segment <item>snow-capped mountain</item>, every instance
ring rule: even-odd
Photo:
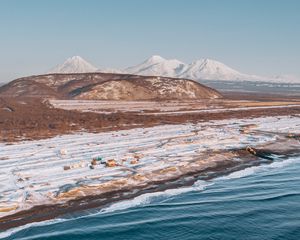
[[[175,59],[165,59],[157,55],[155,55],[140,64],[128,68],[123,71],[123,73],[129,73],[139,75],[146,75],[161,76],[192,79],[197,81],[206,80],[236,81],[263,81],[267,82],[288,83],[300,83],[300,79],[294,76],[288,75],[282,75],[274,77],[268,77],[249,74],[242,73],[218,61],[210,59],[203,59],[197,60],[189,64],[187,64]]]
[[[220,62],[214,60],[208,59],[200,59],[188,65],[185,71],[181,73],[178,77],[186,78],[196,80],[200,79],[211,80],[248,80],[256,78],[254,77],[256,76],[246,75],[248,74],[243,74],[231,68]]]
[[[185,78],[195,80],[236,80],[240,81],[247,80],[252,81],[265,80],[268,78],[252,75],[244,74],[237,71],[231,68],[220,62],[214,60],[208,59],[202,59],[195,61],[190,64],[187,64],[175,59],[168,60],[156,55],[137,65],[126,69],[125,68],[124,72],[134,74],[143,75],[165,76],[170,77]]]
[[[156,75],[160,76],[177,77],[181,72],[185,70],[186,66],[186,64],[178,60],[174,59],[168,60],[156,55],[154,55],[142,63],[132,67],[130,67],[124,70],[124,72],[132,74],[143,75],[152,75],[156,76]]]
[[[63,63],[59,65],[58,65],[49,71],[48,73],[78,73],[93,72],[97,71],[97,68],[79,56],[74,56],[70,58],[69,58]]]

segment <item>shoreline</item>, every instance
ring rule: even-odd
[[[201,180],[207,181],[217,177],[229,174],[249,167],[272,163],[274,160],[263,159],[253,155],[242,149],[228,152],[213,153],[208,157],[217,158],[223,156],[228,156],[214,163],[217,164],[207,164],[204,168],[201,165],[200,169],[195,168],[183,174],[169,176],[167,179],[153,181],[145,184],[136,185],[135,187],[128,187],[128,186],[115,190],[106,192],[99,194],[76,198],[62,203],[50,205],[40,205],[9,215],[0,218],[0,230],[4,231],[16,227],[30,223],[43,221],[53,219],[67,214],[94,208],[103,208],[113,203],[133,198],[143,194],[157,192],[175,188],[189,186],[193,185],[196,181]],[[281,139],[280,141],[266,146],[262,146],[258,149],[260,150],[282,155],[279,159],[284,159],[291,156],[300,155],[300,150],[294,148],[293,144],[297,143],[297,141],[285,140]],[[278,146],[285,145],[285,150],[282,149],[278,150]],[[235,160],[239,157],[239,161]]]

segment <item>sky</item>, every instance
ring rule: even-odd
[[[210,58],[220,61],[241,72],[266,76],[285,74],[300,76],[300,0],[147,0],[25,0],[0,0],[0,81],[8,81],[18,77],[43,73],[72,56],[78,55],[100,68],[108,67],[117,68],[123,68],[140,63],[152,55],[159,55],[165,58],[175,58],[187,63],[203,58]]]

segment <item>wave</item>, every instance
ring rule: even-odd
[[[7,231],[0,233],[0,239],[9,237],[14,234],[20,231],[33,227],[38,227],[60,223],[64,222],[77,220],[82,218],[89,217],[105,213],[113,212],[118,210],[122,210],[138,206],[149,204],[156,199],[169,197],[189,192],[194,191],[200,191],[204,190],[208,186],[212,184],[212,183],[207,182],[199,180],[194,183],[191,187],[186,187],[175,189],[169,189],[164,191],[151,193],[147,193],[134,198],[135,199],[121,201],[111,205],[108,207],[101,210],[97,212],[86,215],[68,219],[58,219],[48,220],[41,222],[36,222],[27,224],[22,226],[7,230]]]
[[[163,191],[143,194],[134,198],[134,199],[122,201],[111,205],[108,207],[100,211],[102,213],[114,212],[115,211],[122,210],[134,207],[141,206],[148,204],[149,204],[154,201],[163,198],[165,198],[181,194],[193,191],[202,191],[208,186],[213,184],[212,182],[208,182],[200,180],[198,180],[190,187],[184,187],[176,189],[170,189]]]
[[[33,227],[47,226],[50,225],[63,222],[67,219],[62,219],[58,218],[56,219],[48,220],[40,222],[35,222],[31,223],[21,226],[7,230],[3,232],[0,232],[0,239],[9,237],[14,234],[15,234],[20,231]]]
[[[300,157],[298,156],[299,157],[294,157],[286,160],[276,161],[273,162],[273,163],[266,165],[262,165],[250,167],[247,168],[239,171],[234,172],[226,176],[218,177],[215,181],[222,180],[236,179],[239,178],[246,177],[255,173],[262,172],[268,170],[280,168],[282,168],[289,165],[297,162],[300,161]]]
[[[253,201],[272,201],[281,199],[293,197],[298,196],[300,195],[300,193],[284,193],[286,194],[282,194],[268,197],[264,198],[250,200]]]

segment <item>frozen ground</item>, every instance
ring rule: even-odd
[[[188,113],[215,112],[221,112],[245,110],[249,110],[265,108],[292,107],[300,106],[300,101],[263,101],[265,102],[257,101],[235,100],[213,99],[215,100],[198,100],[188,101],[190,100],[178,101],[173,100],[171,101],[113,101],[91,100],[49,100],[54,107],[69,110],[77,110],[87,112],[87,111],[100,113],[123,112],[136,112],[143,115],[148,114],[148,115],[157,114],[184,114]]]
[[[148,128],[142,128],[94,134],[90,133],[85,133],[66,135],[44,140],[23,142],[10,145],[0,144],[0,217],[23,209],[27,209],[35,205],[60,202],[66,200],[64,193],[79,187],[84,188],[99,185],[114,180],[127,178],[135,174],[143,175],[157,170],[168,169],[174,165],[191,164],[204,152],[208,150],[217,150],[237,148],[243,148],[248,145],[253,146],[276,140],[276,133],[300,133],[300,116],[287,117],[270,117],[245,120],[233,120],[211,121],[207,123],[172,125],[165,125]],[[88,168],[92,158],[100,155],[105,159],[115,159],[121,166],[110,168],[98,164],[94,169]],[[129,163],[136,155],[141,159],[137,164]],[[68,164],[78,168],[67,170],[62,168]],[[239,130],[247,128],[247,133]],[[202,159],[205,163],[212,159]],[[81,192],[84,196],[87,192]]]

